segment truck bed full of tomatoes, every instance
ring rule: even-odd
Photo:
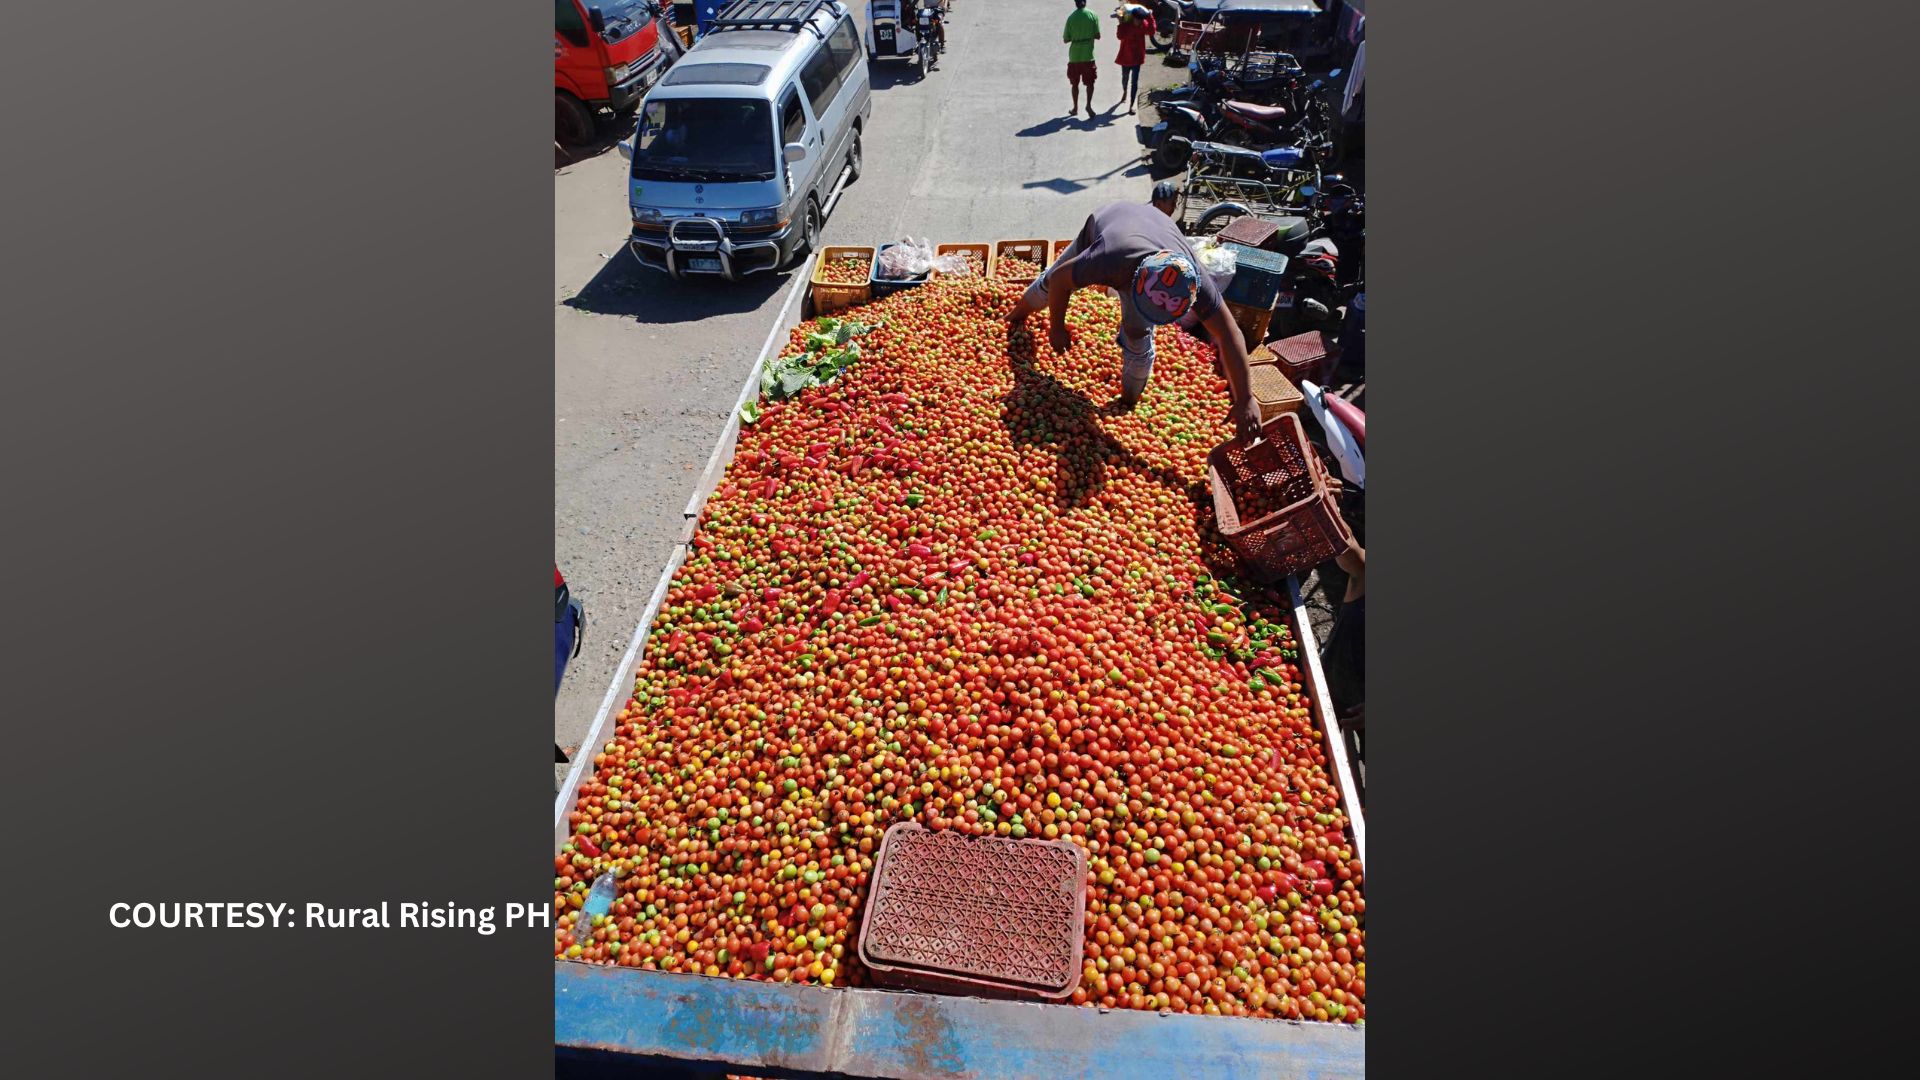
[[[569,842],[555,858],[555,956],[656,969],[834,985],[864,982],[853,948],[874,854],[886,826],[912,817],[935,829],[1071,840],[1088,850],[1090,871],[1083,979],[1073,1001],[1119,1007],[1357,1022],[1366,1011],[1363,876],[1323,754],[1278,596],[1239,586],[1215,527],[1204,458],[1231,430],[1211,348],[1172,328],[1161,329],[1153,379],[1135,410],[1119,409],[1116,300],[1084,291],[1069,311],[1075,341],[1063,357],[1048,346],[1044,312],[1010,332],[1005,316],[1019,290],[1007,282],[950,278],[865,306],[861,358],[831,383],[767,405],[742,435],[649,633],[634,690],[580,784]],[[620,875],[618,898],[606,919],[578,926],[588,884],[604,870]]]

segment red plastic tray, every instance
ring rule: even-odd
[[[878,985],[907,989],[1060,1000],[1070,996],[1081,979],[1087,882],[1087,854],[1071,842],[974,837],[957,832],[929,830],[911,821],[889,827],[876,858],[871,889],[857,944],[858,955]]]
[[[1302,380],[1323,382],[1328,364],[1328,353],[1323,335],[1318,331],[1309,331],[1272,342],[1268,346],[1279,362],[1283,372],[1297,386]]]

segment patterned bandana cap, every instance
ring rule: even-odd
[[[1190,262],[1183,256],[1164,250],[1143,258],[1134,277],[1131,299],[1135,311],[1149,322],[1157,325],[1170,323],[1185,315],[1192,306],[1197,287],[1196,273]]]

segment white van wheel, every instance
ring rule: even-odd
[[[858,180],[861,174],[863,164],[861,138],[861,132],[855,127],[848,160],[849,166],[848,182],[851,183]]]
[[[821,227],[820,214],[817,201],[809,197],[808,204],[804,239],[804,247],[807,254],[812,255],[817,245]]]
[[[797,267],[803,264],[815,251],[819,236],[821,225],[817,201],[810,196],[807,202],[801,242],[794,248],[790,265]]]

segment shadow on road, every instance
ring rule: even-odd
[[[902,85],[911,85],[923,81],[925,77],[916,64],[909,61],[895,60],[894,61],[869,63],[870,88],[874,91],[879,91]]]
[[[1073,117],[1057,116],[1016,132],[1016,137],[1038,137],[1053,134],[1065,129],[1070,125],[1078,126]]]
[[[600,156],[611,150],[632,131],[633,116],[620,117],[605,111],[595,114],[595,139],[585,145],[565,146],[556,142],[554,159],[556,171]]]
[[[736,283],[717,276],[701,276],[678,282],[665,273],[645,268],[624,245],[579,293],[563,301],[565,306],[597,314],[629,317],[645,324],[668,324],[692,322],[709,317],[757,310],[773,293],[787,284],[790,272],[752,274]]]
[[[1103,173],[1089,177],[1072,179],[1061,177],[1044,180],[1023,182],[1022,187],[1026,189],[1047,189],[1063,195],[1077,194],[1091,184],[1100,182],[1118,174],[1130,177],[1148,175],[1151,167],[1144,161],[1136,159],[1115,166]]]
[[[1090,131],[1109,126],[1124,114],[1116,106],[1090,119],[1083,114],[1068,116],[1057,116],[1033,125],[1016,132],[1016,137],[1026,138],[1047,136],[1070,128],[1083,131]]]

